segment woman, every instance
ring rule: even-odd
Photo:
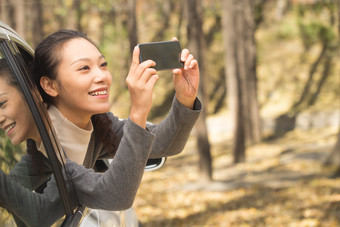
[[[139,48],[135,48],[129,73],[126,79],[131,98],[131,107],[128,121],[121,122],[110,113],[105,113],[110,109],[109,95],[111,80],[111,75],[107,69],[107,62],[95,45],[82,34],[75,31],[65,30],[52,34],[40,43],[36,50],[33,76],[45,103],[55,106],[60,113],[69,121],[79,128],[84,130],[91,129],[92,123],[94,131],[92,135],[88,151],[84,160],[80,159],[78,163],[82,163],[87,167],[92,167],[97,158],[113,157],[122,136],[122,128],[126,122],[131,122],[145,129],[147,116],[151,107],[153,88],[158,78],[156,70],[151,68],[155,63],[149,60],[139,64]],[[188,112],[181,117],[194,115],[194,120],[188,122],[187,136],[190,132],[192,127],[197,118],[199,111],[192,111],[196,100],[199,80],[199,73],[197,61],[189,54],[188,50],[183,50],[182,59],[185,63],[184,69],[173,69],[176,94],[174,102],[175,107]],[[153,126],[149,131],[155,130],[157,138],[155,143],[161,145],[152,151],[151,157],[157,157],[179,153],[183,149],[172,149],[171,145],[185,145],[186,137],[182,141],[165,140],[157,134],[161,132],[168,136],[172,129],[185,122],[171,122],[173,126],[169,125],[164,126],[168,119],[166,119],[158,126]],[[93,149],[93,144],[101,146]],[[94,158],[90,155],[95,149]],[[197,100],[198,109],[202,108]],[[171,140],[175,138],[170,135]],[[106,149],[102,150],[104,144]],[[183,119],[175,119],[181,121]]]
[[[108,111],[110,107],[109,96],[111,81],[111,75],[107,68],[107,63],[104,57],[93,43],[82,33],[69,30],[62,30],[51,35],[41,42],[36,49],[33,76],[45,103],[49,104],[49,112],[57,134],[68,158],[88,168],[92,168],[96,160],[104,158],[112,158],[117,153],[126,153],[126,150],[134,150],[141,153],[140,145],[135,144],[140,138],[144,146],[148,145],[151,150],[149,157],[161,157],[178,154],[184,147],[194,124],[199,116],[201,106],[196,97],[199,83],[199,71],[197,62],[187,49],[183,49],[181,57],[184,64],[184,69],[173,69],[174,86],[176,93],[169,115],[158,125],[147,125],[146,121],[152,102],[153,89],[158,77],[156,70],[151,68],[156,63],[150,60],[140,63],[138,46],[133,50],[132,63],[126,81],[130,93],[131,103],[129,118],[122,121]],[[87,141],[82,141],[84,146],[67,147],[71,142],[58,136],[65,134],[65,127],[57,127],[65,124],[62,122],[67,122],[66,128],[74,135],[85,132],[83,130],[93,131]],[[131,164],[145,166],[147,159],[139,159]],[[150,136],[155,138],[151,142],[143,141]],[[88,146],[87,153],[83,148]],[[72,130],[68,125],[75,126]]]
[[[200,102],[196,98],[199,80],[199,73],[197,61],[189,54],[188,50],[183,50],[182,59],[185,63],[185,68],[173,70],[176,96],[168,116],[158,125],[146,125],[146,119],[151,107],[153,88],[158,78],[155,69],[149,68],[155,64],[152,60],[139,63],[139,48],[135,48],[129,73],[126,79],[131,98],[131,106],[129,119],[121,121],[111,113],[106,113],[109,108],[108,96],[111,82],[111,76],[107,69],[107,63],[94,44],[82,34],[74,31],[63,30],[49,36],[37,47],[34,65],[34,78],[44,100],[49,106],[50,115],[67,156],[78,163],[82,163],[86,168],[93,168],[96,160],[104,158],[114,158],[109,169],[109,173],[96,177],[92,184],[86,184],[76,183],[85,179],[89,180],[90,175],[77,171],[70,172],[70,177],[75,182],[79,203],[88,207],[113,210],[121,210],[131,206],[138,187],[130,191],[126,191],[130,184],[139,184],[143,174],[143,170],[148,157],[160,157],[178,154],[183,149],[192,128],[199,115],[201,108]],[[65,122],[71,135],[77,135],[81,130],[90,132],[90,137],[75,146],[68,146],[71,142],[61,138],[64,132],[56,126],[61,125],[60,121]],[[123,199],[111,199],[114,195],[128,194],[130,204],[126,207],[121,205],[127,201]],[[117,180],[124,176],[126,185],[117,184]],[[34,144],[30,148],[32,154],[36,153],[37,148]],[[13,171],[12,174],[20,178],[20,172]],[[34,161],[30,159],[24,164],[29,164]],[[72,167],[72,161],[65,164]],[[113,188],[117,188],[115,192],[109,191]],[[136,168],[140,171],[130,171]],[[83,151],[86,146],[87,152]]]
[[[88,198],[92,201],[101,200],[101,191],[111,202],[109,203],[110,209],[121,210],[129,208],[131,206],[135,196],[144,167],[143,165],[138,169],[134,164],[136,157],[142,159],[147,159],[150,149],[143,149],[144,145],[149,139],[146,136],[142,141],[133,144],[141,148],[139,153],[133,153],[133,149],[129,150],[125,153],[119,152],[114,160],[115,164],[111,164],[110,170],[103,174],[97,174],[90,170],[76,164],[67,160],[66,167],[72,177],[71,180],[75,187],[83,188],[84,185],[99,185],[98,182],[113,182],[117,185],[111,185],[103,189],[94,191],[83,189],[78,191],[80,196],[85,199],[85,205]],[[17,177],[12,174],[9,178],[0,170],[0,206],[4,207],[14,214],[18,226],[45,226],[50,225],[63,215],[63,209],[56,184],[53,178],[48,183],[48,185],[42,194],[34,193],[27,189],[17,184]],[[22,96],[16,80],[12,77],[9,67],[4,59],[0,59],[0,125],[10,139],[13,144],[19,144],[25,140],[28,140],[28,144],[36,143],[40,145],[41,139],[27,104]],[[130,177],[131,183],[124,179],[128,176],[124,172],[128,167],[130,173],[138,173]],[[40,152],[36,152],[34,157],[39,157],[40,161],[48,161]],[[30,159],[23,159],[19,164],[21,165]],[[28,183],[32,179],[26,178]],[[32,150],[30,145],[27,150]],[[111,201],[116,201],[113,205]]]
[[[16,179],[10,176],[6,175],[0,169],[0,206],[6,209],[13,214],[16,219],[18,226],[25,226],[26,224],[30,226],[46,226],[52,224],[63,215],[63,208],[61,203],[57,186],[53,178],[45,193],[43,194],[34,193],[21,185],[17,183]],[[7,63],[6,59],[0,58],[0,127],[9,138],[14,145],[18,145],[26,140],[35,140],[38,144],[41,143],[40,135],[34,121],[33,117],[25,100],[22,94],[17,81],[14,77]]]

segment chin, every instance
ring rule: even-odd
[[[110,109],[110,105],[100,105],[102,106],[98,106],[93,112],[96,114],[100,114],[108,112]]]
[[[11,139],[11,143],[16,146],[20,144],[22,142],[15,139]]]

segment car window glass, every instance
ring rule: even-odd
[[[14,75],[15,73],[11,64],[11,60],[7,58],[2,48],[0,48],[0,226],[19,226],[23,223],[39,224],[39,221],[50,217],[41,217],[41,211],[48,209],[48,202],[44,203],[43,199],[36,199],[38,194],[42,194],[53,173],[50,161],[44,153],[39,151],[41,142],[37,142],[41,138],[32,115],[29,107]],[[59,199],[57,185],[54,184],[53,197]],[[56,218],[52,213],[51,211],[51,218]],[[57,207],[63,209],[62,205]],[[27,64],[21,67],[28,67]]]

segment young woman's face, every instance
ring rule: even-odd
[[[37,128],[35,124],[31,113],[27,104],[23,98],[21,94],[16,87],[9,85],[5,78],[0,78],[0,127],[4,130],[6,134],[14,145],[17,145],[26,140],[30,138],[37,141],[38,137]]]
[[[95,114],[107,112],[110,108],[109,97],[110,86],[112,81],[111,75],[107,67],[107,63],[104,57],[93,44],[86,40],[81,38],[77,38],[71,40],[64,44],[60,52],[61,60],[57,70],[56,84],[58,95],[56,96],[55,103],[58,109],[71,121],[76,117],[76,119],[87,118]]]

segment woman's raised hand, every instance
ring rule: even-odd
[[[131,106],[129,118],[135,123],[144,128],[146,127],[146,123],[148,114],[150,110],[152,102],[153,89],[156,82],[159,78],[155,69],[150,67],[155,66],[155,62],[151,60],[148,60],[141,63],[139,61],[139,48],[140,47],[136,46],[133,52],[132,61],[128,76],[127,75],[126,82],[129,90],[131,101]]]
[[[194,57],[189,51],[188,49],[183,49],[181,55],[181,61],[184,62],[184,68],[180,69],[175,69],[172,71],[174,75],[173,74],[174,87],[176,91],[176,97],[178,101],[188,108],[193,109],[195,100],[197,96],[198,89],[199,83],[199,69],[197,60]],[[172,39],[176,41],[176,38]]]

